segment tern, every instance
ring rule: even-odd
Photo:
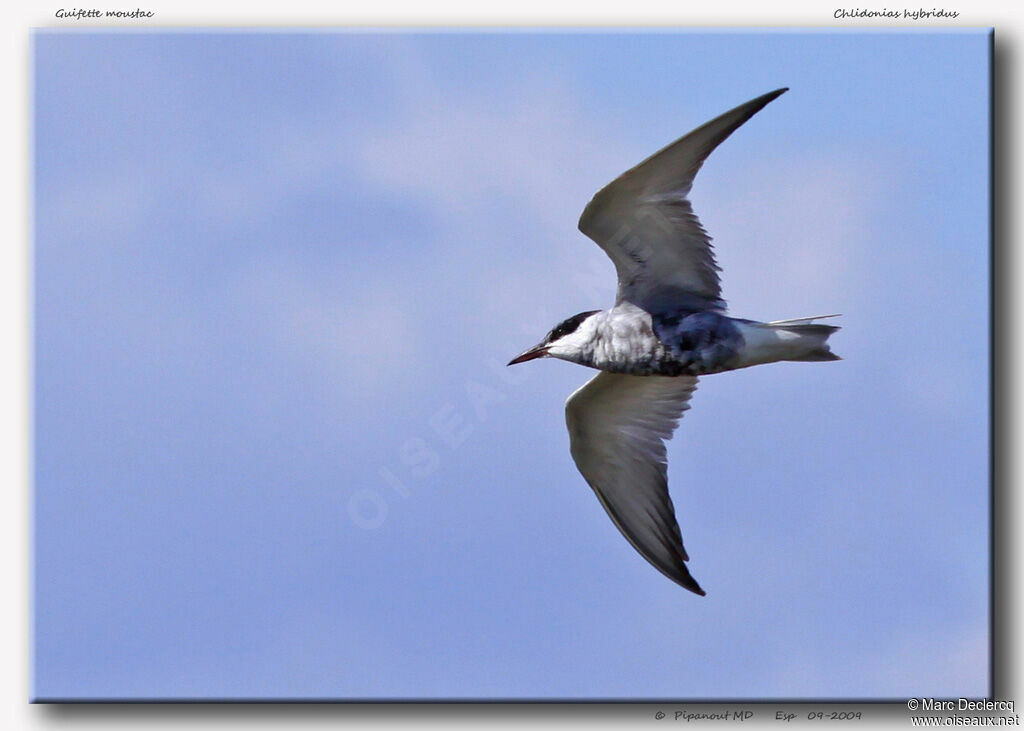
[[[778,361],[837,361],[826,340],[840,328],[813,322],[836,314],[767,323],[727,316],[711,241],[687,198],[695,177],[711,152],[762,108],[789,89],[783,87],[742,104],[685,135],[618,177],[595,195],[582,213],[577,227],[603,249],[615,265],[618,285],[615,303],[611,310],[582,312],[561,322],[537,345],[511,360],[510,365],[550,356],[601,371],[568,398],[565,409],[571,456],[617,528],[643,557],[670,579],[700,596],[706,594],[687,569],[688,558],[667,486],[666,441],[670,439],[696,388],[698,377]]]

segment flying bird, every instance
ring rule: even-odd
[[[596,194],[581,214],[579,229],[600,246],[615,264],[618,283],[616,302],[610,310],[582,312],[560,323],[537,345],[511,360],[510,365],[550,356],[600,370],[598,374],[569,397],[565,408],[571,454],[578,468],[619,530],[642,556],[666,576],[697,595],[706,594],[688,570],[686,553],[667,485],[666,441],[671,437],[696,388],[698,377],[778,361],[837,361],[826,340],[840,328],[813,322],[836,314],[767,323],[727,316],[711,241],[687,198],[695,177],[710,152],[761,109],[789,89],[781,88],[742,104],[680,138],[618,177]]]

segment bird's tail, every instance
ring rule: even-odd
[[[841,357],[832,352],[827,342],[829,336],[840,329],[840,327],[813,323],[814,320],[840,316],[838,315],[821,316],[769,322],[766,324],[774,330],[790,334],[797,337],[793,345],[799,344],[792,355],[784,360],[797,361],[830,361],[841,360]]]

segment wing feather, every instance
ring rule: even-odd
[[[710,238],[692,209],[687,197],[695,177],[708,155],[737,129],[767,104],[787,90],[782,88],[761,96],[719,116],[664,148],[620,176],[596,194],[581,214],[579,229],[598,244],[615,263],[618,280],[617,304],[627,300],[653,314],[671,308],[689,307],[695,310],[724,309],[718,272]]]
[[[697,377],[634,376],[601,372],[570,396],[565,407],[572,455],[580,471],[617,527],[641,555],[672,580],[702,596],[704,592],[683,563],[688,560],[667,486],[667,461],[665,443],[672,435],[697,385]]]

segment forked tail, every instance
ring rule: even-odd
[[[840,315],[828,315],[770,322],[766,324],[775,330],[797,336],[795,343],[799,343],[801,352],[793,354],[785,359],[792,361],[830,361],[841,360],[841,357],[832,352],[827,342],[829,336],[841,328],[840,327],[813,323],[814,320],[836,317]]]

